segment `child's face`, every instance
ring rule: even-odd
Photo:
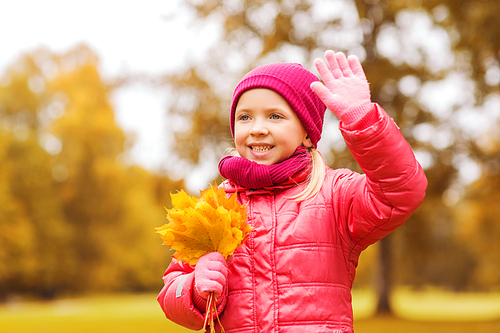
[[[243,157],[261,164],[270,165],[283,161],[292,155],[298,146],[303,145],[307,147],[312,145],[303,126],[295,113],[290,107],[288,103],[277,93],[268,89],[258,88],[246,91],[240,97],[235,110],[235,118],[234,131],[236,150]]]

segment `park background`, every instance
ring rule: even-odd
[[[261,64],[278,61],[298,62],[314,72],[313,59],[330,49],[360,56],[370,84],[372,97],[394,118],[425,170],[429,183],[425,202],[402,227],[362,254],[354,289],[355,328],[357,332],[397,331],[414,332],[497,332],[500,327],[500,53],[500,2],[493,0],[468,1],[398,0],[270,0],[188,0],[167,2],[144,1],[139,4],[113,1],[77,5],[59,1],[20,1],[23,6],[13,9],[0,4],[2,24],[1,53],[13,55],[0,69],[0,326],[3,332],[107,331],[136,332],[145,331],[184,332],[167,321],[155,301],[171,254],[153,229],[165,223],[165,210],[170,204],[169,193],[185,188],[193,195],[218,178],[216,163],[232,145],[227,113],[233,88],[246,71]],[[330,168],[345,167],[360,171],[341,138],[334,115],[328,114],[319,148]],[[53,28],[46,33],[66,36],[66,41],[51,48],[43,35],[45,25]],[[26,36],[42,42],[23,47]],[[98,33],[82,39],[81,35],[97,26]]]

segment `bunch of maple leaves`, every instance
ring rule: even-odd
[[[169,245],[175,252],[173,257],[178,260],[195,266],[199,258],[206,254],[213,252],[219,252],[227,259],[240,246],[244,243],[253,228],[246,223],[247,218],[246,205],[241,205],[236,199],[236,195],[227,196],[223,188],[218,188],[216,184],[200,192],[200,198],[190,196],[182,190],[175,194],[171,193],[172,209],[167,209],[167,215],[168,223],[156,229],[163,240],[163,245]],[[213,332],[215,316],[218,320],[215,295],[211,293],[208,299],[204,327],[208,324]]]

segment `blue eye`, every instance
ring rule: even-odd
[[[245,121],[249,120],[251,118],[247,115],[241,115],[238,119],[238,120]]]
[[[281,115],[277,114],[272,114],[271,117],[271,119],[276,120],[278,120],[282,118]]]

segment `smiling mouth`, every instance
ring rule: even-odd
[[[271,150],[275,146],[250,146],[250,148],[252,151],[259,152],[266,152]]]

